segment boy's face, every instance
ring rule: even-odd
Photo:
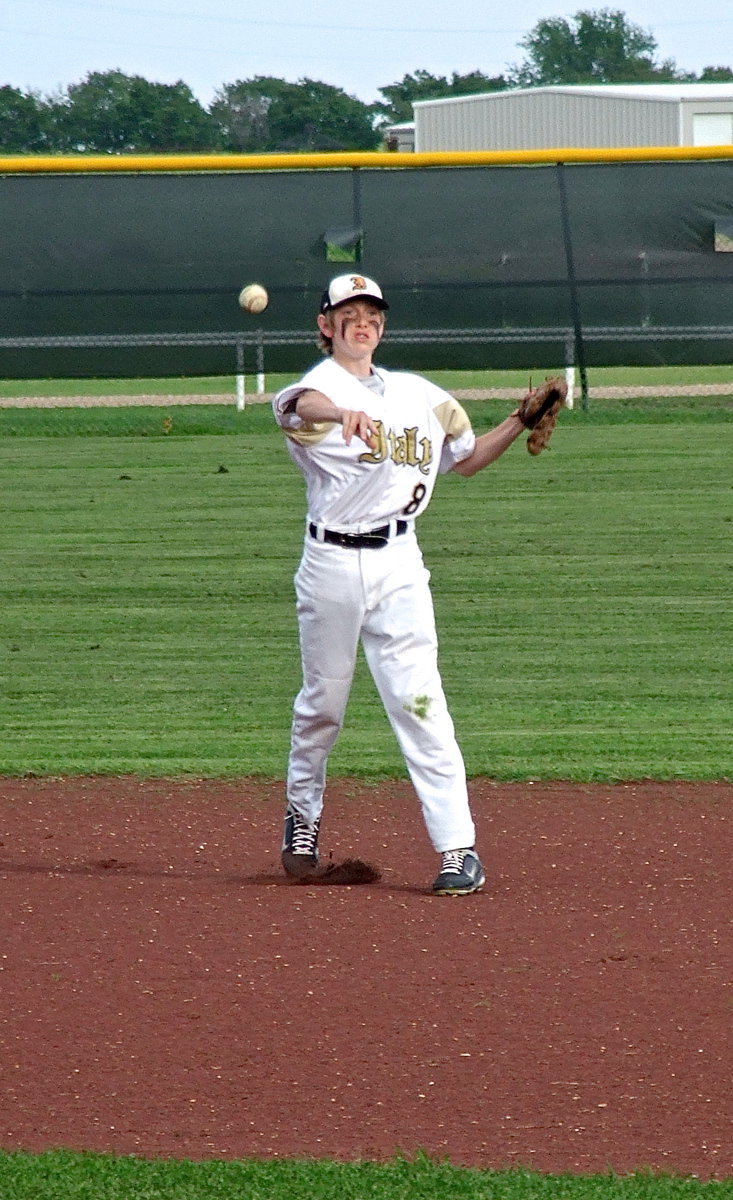
[[[319,314],[318,321],[319,328],[324,335],[332,339],[334,354],[342,353],[350,357],[363,357],[374,352],[384,333],[384,313],[376,304],[365,298],[346,302],[324,314]]]

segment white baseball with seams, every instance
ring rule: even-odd
[[[258,314],[262,312],[267,308],[269,301],[269,296],[267,290],[260,284],[254,283],[244,287],[241,291],[238,298],[240,307],[253,314]]]

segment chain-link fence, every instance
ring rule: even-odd
[[[390,330],[389,344],[405,346],[524,344],[528,340],[545,347],[556,362],[563,364],[569,388],[569,401],[572,406],[577,396],[584,406],[590,397],[599,398],[652,395],[733,395],[733,326],[682,326],[641,329],[630,327],[589,327],[583,330],[586,344],[646,341],[658,345],[705,340],[730,347],[731,377],[729,382],[671,385],[607,387],[590,387],[586,373],[577,370],[575,333],[571,328],[461,329]],[[243,332],[234,330],[218,332],[20,337],[0,337],[0,350],[33,351],[115,350],[129,353],[134,367],[134,353],[142,348],[215,347],[228,351],[236,388],[233,398],[238,407],[267,398],[268,350],[281,346],[312,347],[312,356],[316,356],[316,336],[313,330]],[[459,399],[518,398],[523,389],[488,386],[454,391]],[[97,403],[171,403],[171,397],[140,396],[95,398]],[[0,406],[29,406],[49,401],[30,395],[0,402]],[[179,403],[220,403],[219,397],[180,395]],[[56,403],[90,403],[90,397],[56,397]],[[255,382],[246,392],[246,379]]]

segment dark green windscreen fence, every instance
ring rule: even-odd
[[[351,270],[376,276],[390,299],[389,334],[379,358],[388,364],[422,367],[526,367],[577,360],[591,364],[733,362],[733,160],[562,165],[118,174],[5,175],[0,181],[0,369],[6,377],[231,374],[238,361],[245,369],[296,370],[318,355],[312,330],[321,290],[333,274]],[[260,318],[239,310],[236,298],[243,284],[257,280],[268,286],[272,303]]]

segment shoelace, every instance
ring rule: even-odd
[[[442,856],[442,873],[453,873],[460,874],[463,868],[466,851],[461,849],[443,852]]]
[[[293,829],[292,847],[293,853],[311,855],[314,851],[316,845],[318,833],[318,825],[310,825],[301,818],[296,815],[294,820]]]

